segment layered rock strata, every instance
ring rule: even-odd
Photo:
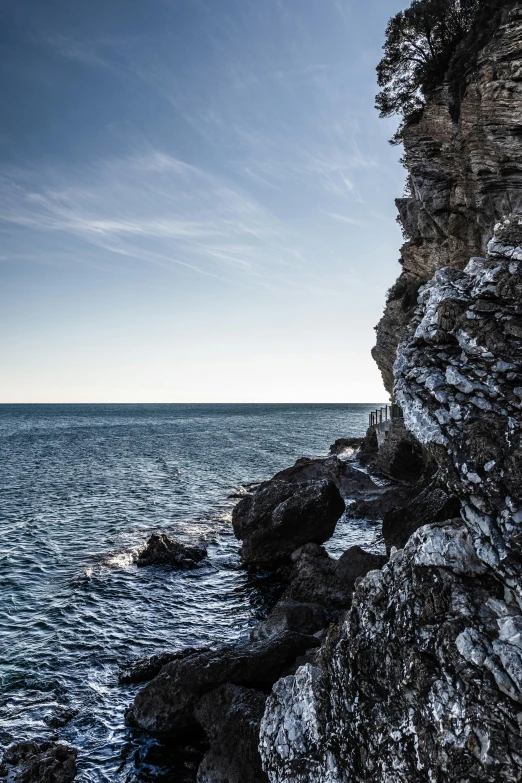
[[[391,290],[384,315],[377,328],[377,342],[373,355],[382,372],[386,389],[393,393],[393,366],[397,347],[410,320],[419,286],[429,280],[437,269],[450,265],[461,270],[472,256],[483,256],[497,220],[522,206],[522,146],[520,142],[522,123],[522,9],[519,3],[508,3],[501,24],[489,43],[479,54],[476,69],[467,82],[457,118],[454,113],[450,91],[444,87],[429,100],[420,121],[409,126],[404,137],[404,160],[408,173],[408,196],[397,201],[401,224],[407,241],[401,251],[402,275]]]

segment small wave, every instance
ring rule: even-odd
[[[139,550],[136,548],[129,551],[115,552],[104,561],[103,565],[107,567],[123,568],[127,568],[133,565]]]

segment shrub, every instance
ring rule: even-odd
[[[509,4],[509,0],[413,0],[409,8],[396,14],[388,23],[383,57],[377,67],[378,84],[382,89],[376,97],[376,106],[383,118],[397,113],[401,118],[400,126],[391,143],[401,142],[405,127],[420,117],[428,96],[450,76],[452,93],[458,96],[460,84],[464,75],[475,64],[478,51],[492,35],[498,24],[502,7]]]

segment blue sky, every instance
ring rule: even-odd
[[[405,5],[391,0],[102,0],[2,0],[0,92],[4,109],[0,129],[0,402],[372,402],[386,399],[370,354],[386,291],[399,272],[397,261],[401,238],[393,199],[402,195],[404,178],[399,149],[387,144],[395,123],[381,120],[374,108],[375,74],[387,19]]]

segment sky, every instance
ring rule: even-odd
[[[403,194],[404,172],[399,162],[402,149],[388,145],[395,121],[379,119],[374,103],[376,76],[387,19],[406,5],[393,0],[153,0],[0,0],[0,96],[3,108],[0,129],[0,402],[379,402],[387,399],[370,352],[387,291],[400,271],[397,261],[402,240],[393,199]]]

